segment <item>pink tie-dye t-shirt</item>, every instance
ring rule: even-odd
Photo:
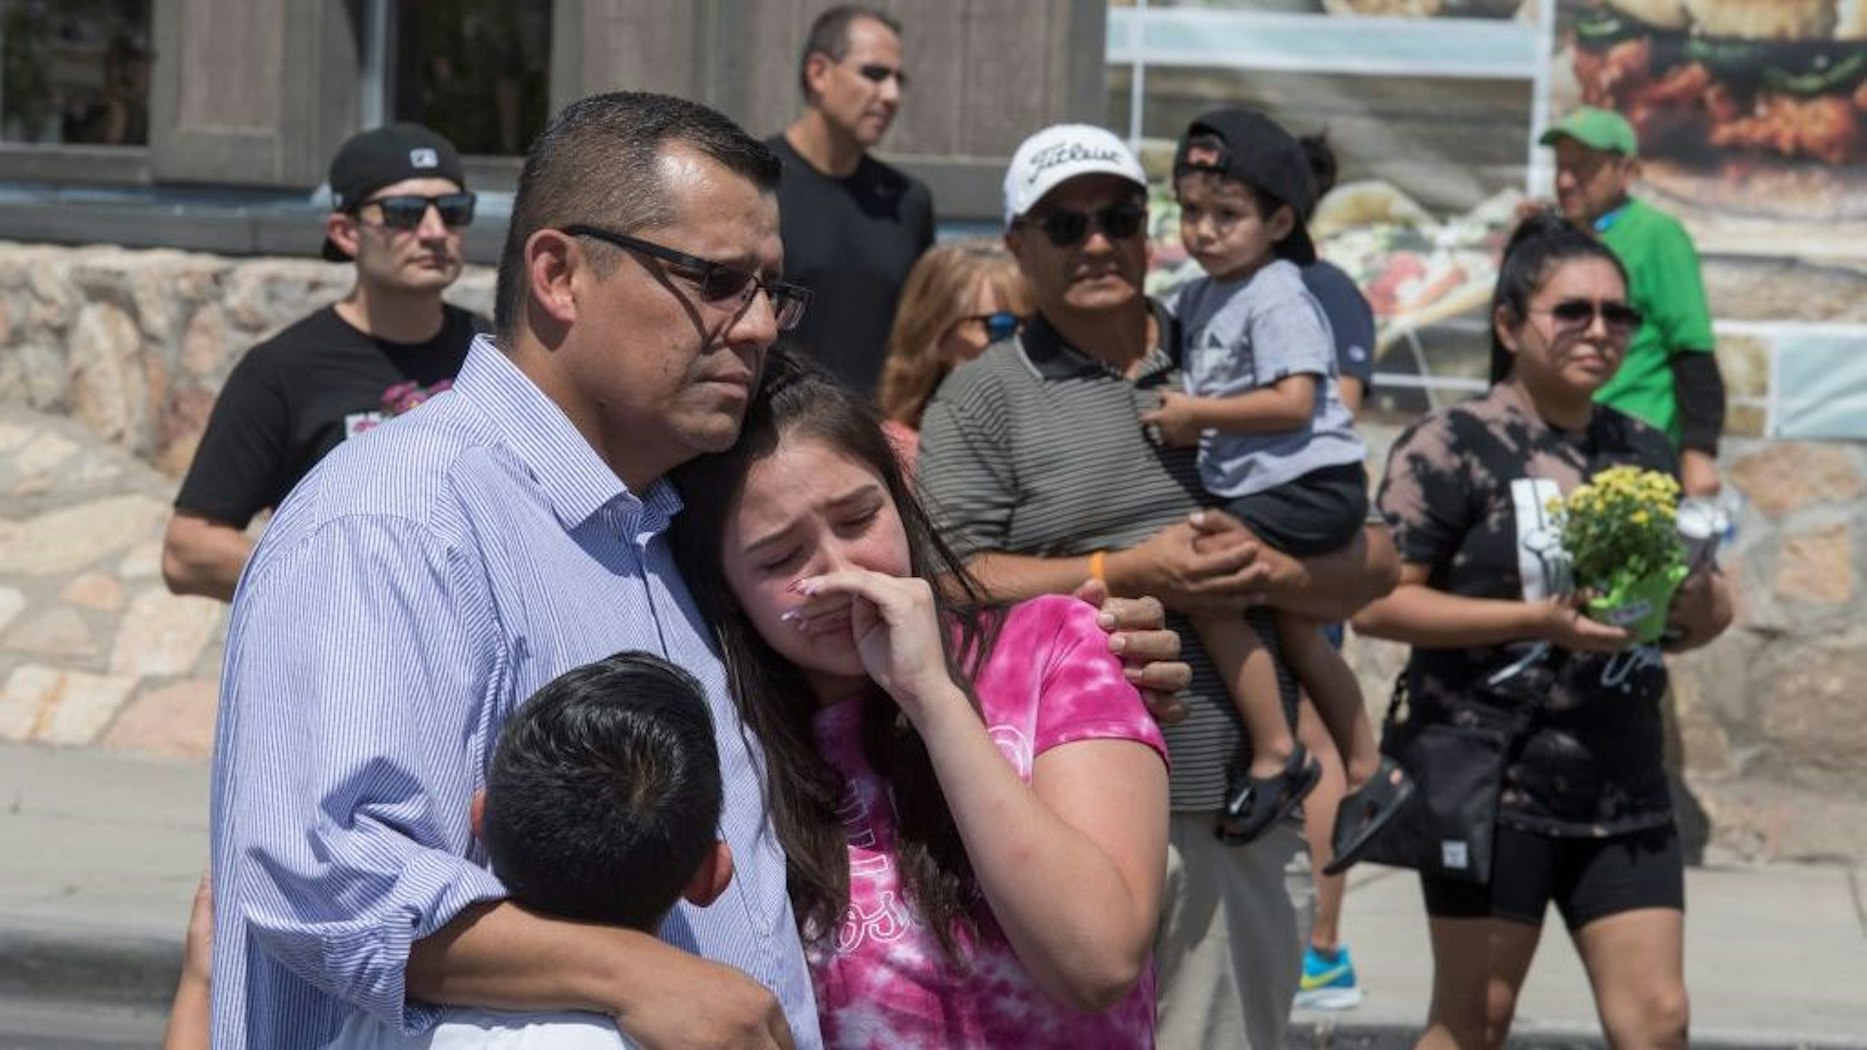
[[[1041,991],[1017,957],[982,899],[977,906],[979,936],[964,950],[962,969],[949,962],[937,939],[907,906],[895,863],[895,822],[886,789],[862,753],[860,728],[871,701],[858,697],[821,710],[814,725],[819,750],[849,781],[843,811],[849,838],[851,898],[849,911],[832,939],[808,952],[826,1048],[961,1047],[1065,1047],[1075,1050],[1153,1046],[1155,994],[1151,963],[1127,999],[1107,1011],[1085,1014],[1058,1003]],[[1019,604],[1008,612],[992,653],[973,683],[991,737],[1025,782],[1030,782],[1036,756],[1059,745],[1090,739],[1131,739],[1151,746],[1166,760],[1165,742],[1097,625],[1095,608],[1069,597],[1044,597]]]

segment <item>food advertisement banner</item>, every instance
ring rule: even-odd
[[[1826,390],[1867,389],[1867,0],[1153,0],[1110,6],[1109,124],[1135,141],[1157,185],[1151,208],[1153,263],[1149,289],[1163,292],[1198,272],[1182,248],[1167,173],[1172,143],[1192,115],[1228,103],[1263,109],[1297,135],[1325,132],[1339,160],[1341,183],[1321,203],[1311,226],[1320,253],[1356,278],[1377,318],[1375,416],[1399,420],[1483,388],[1488,346],[1486,311],[1502,246],[1525,197],[1552,197],[1553,154],[1533,143],[1544,128],[1581,104],[1612,108],[1629,118],[1641,141],[1642,179],[1635,193],[1685,222],[1699,250],[1731,400],[1731,434],[1867,438],[1867,413],[1808,415],[1804,394],[1778,387],[1824,373],[1837,379]]]
[[[1221,10],[1308,14],[1327,14],[1333,16],[1420,19],[1438,18],[1469,19],[1536,19],[1538,0],[1150,0],[1145,6],[1156,9],[1201,8]],[[1117,9],[1136,7],[1134,0],[1115,0],[1111,7]]]
[[[1639,136],[1644,183],[1655,202],[1677,212],[1707,252],[1860,260],[1867,252],[1867,5],[1850,0],[1558,0],[1550,94],[1552,118],[1583,104],[1613,109],[1627,117]]]

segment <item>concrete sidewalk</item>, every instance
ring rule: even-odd
[[[180,946],[194,890],[207,864],[208,769],[203,762],[138,757],[95,750],[0,744],[0,992],[125,1005],[168,1004],[179,972]]]
[[[190,900],[206,860],[208,774],[204,763],[141,758],[97,751],[0,744],[0,991],[42,998],[127,1006],[165,1006],[173,988]],[[1731,1047],[1867,1047],[1867,904],[1861,872],[1843,866],[1783,866],[1692,870],[1688,875],[1687,964],[1695,1045]],[[1343,929],[1369,997],[1358,1009],[1336,1013],[1299,1012],[1291,1046],[1407,1047],[1425,1014],[1432,966],[1416,882],[1410,873],[1371,867],[1353,872]],[[1573,948],[1553,918],[1528,981],[1512,1046],[1599,1046],[1591,997]]]
[[[1686,966],[1694,1046],[1759,1047],[1867,1047],[1867,886],[1862,871],[1842,866],[1780,865],[1690,869],[1687,873]],[[1309,1039],[1303,1045],[1408,1046],[1424,1020],[1431,990],[1432,962],[1418,880],[1411,872],[1369,865],[1352,870],[1341,929],[1367,996],[1358,1008],[1340,1012],[1297,1011],[1296,1022],[1318,1036],[1337,1035],[1332,1045]],[[1511,1045],[1600,1045],[1587,977],[1560,918],[1551,912],[1520,1002]]]

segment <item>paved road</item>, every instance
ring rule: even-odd
[[[39,998],[0,997],[0,1046],[10,1050],[108,1050],[131,1047],[144,1048],[159,1046],[166,1026],[166,1014],[151,1008],[117,1008],[86,1004],[51,1003]]]

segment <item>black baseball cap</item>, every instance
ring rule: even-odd
[[[360,133],[347,140],[330,163],[329,178],[334,211],[351,211],[381,188],[409,178],[445,178],[466,189],[464,172],[457,150],[447,139],[422,125],[403,123],[381,127]],[[323,246],[323,257],[331,261],[348,261],[352,258],[327,238]]]
[[[1291,234],[1277,244],[1275,253],[1302,267],[1312,264],[1318,256],[1303,219],[1314,207],[1315,188],[1307,157],[1297,140],[1263,113],[1241,108],[1225,108],[1206,113],[1192,121],[1176,148],[1173,171],[1175,178],[1191,172],[1210,172],[1244,182],[1291,207],[1296,221]]]

